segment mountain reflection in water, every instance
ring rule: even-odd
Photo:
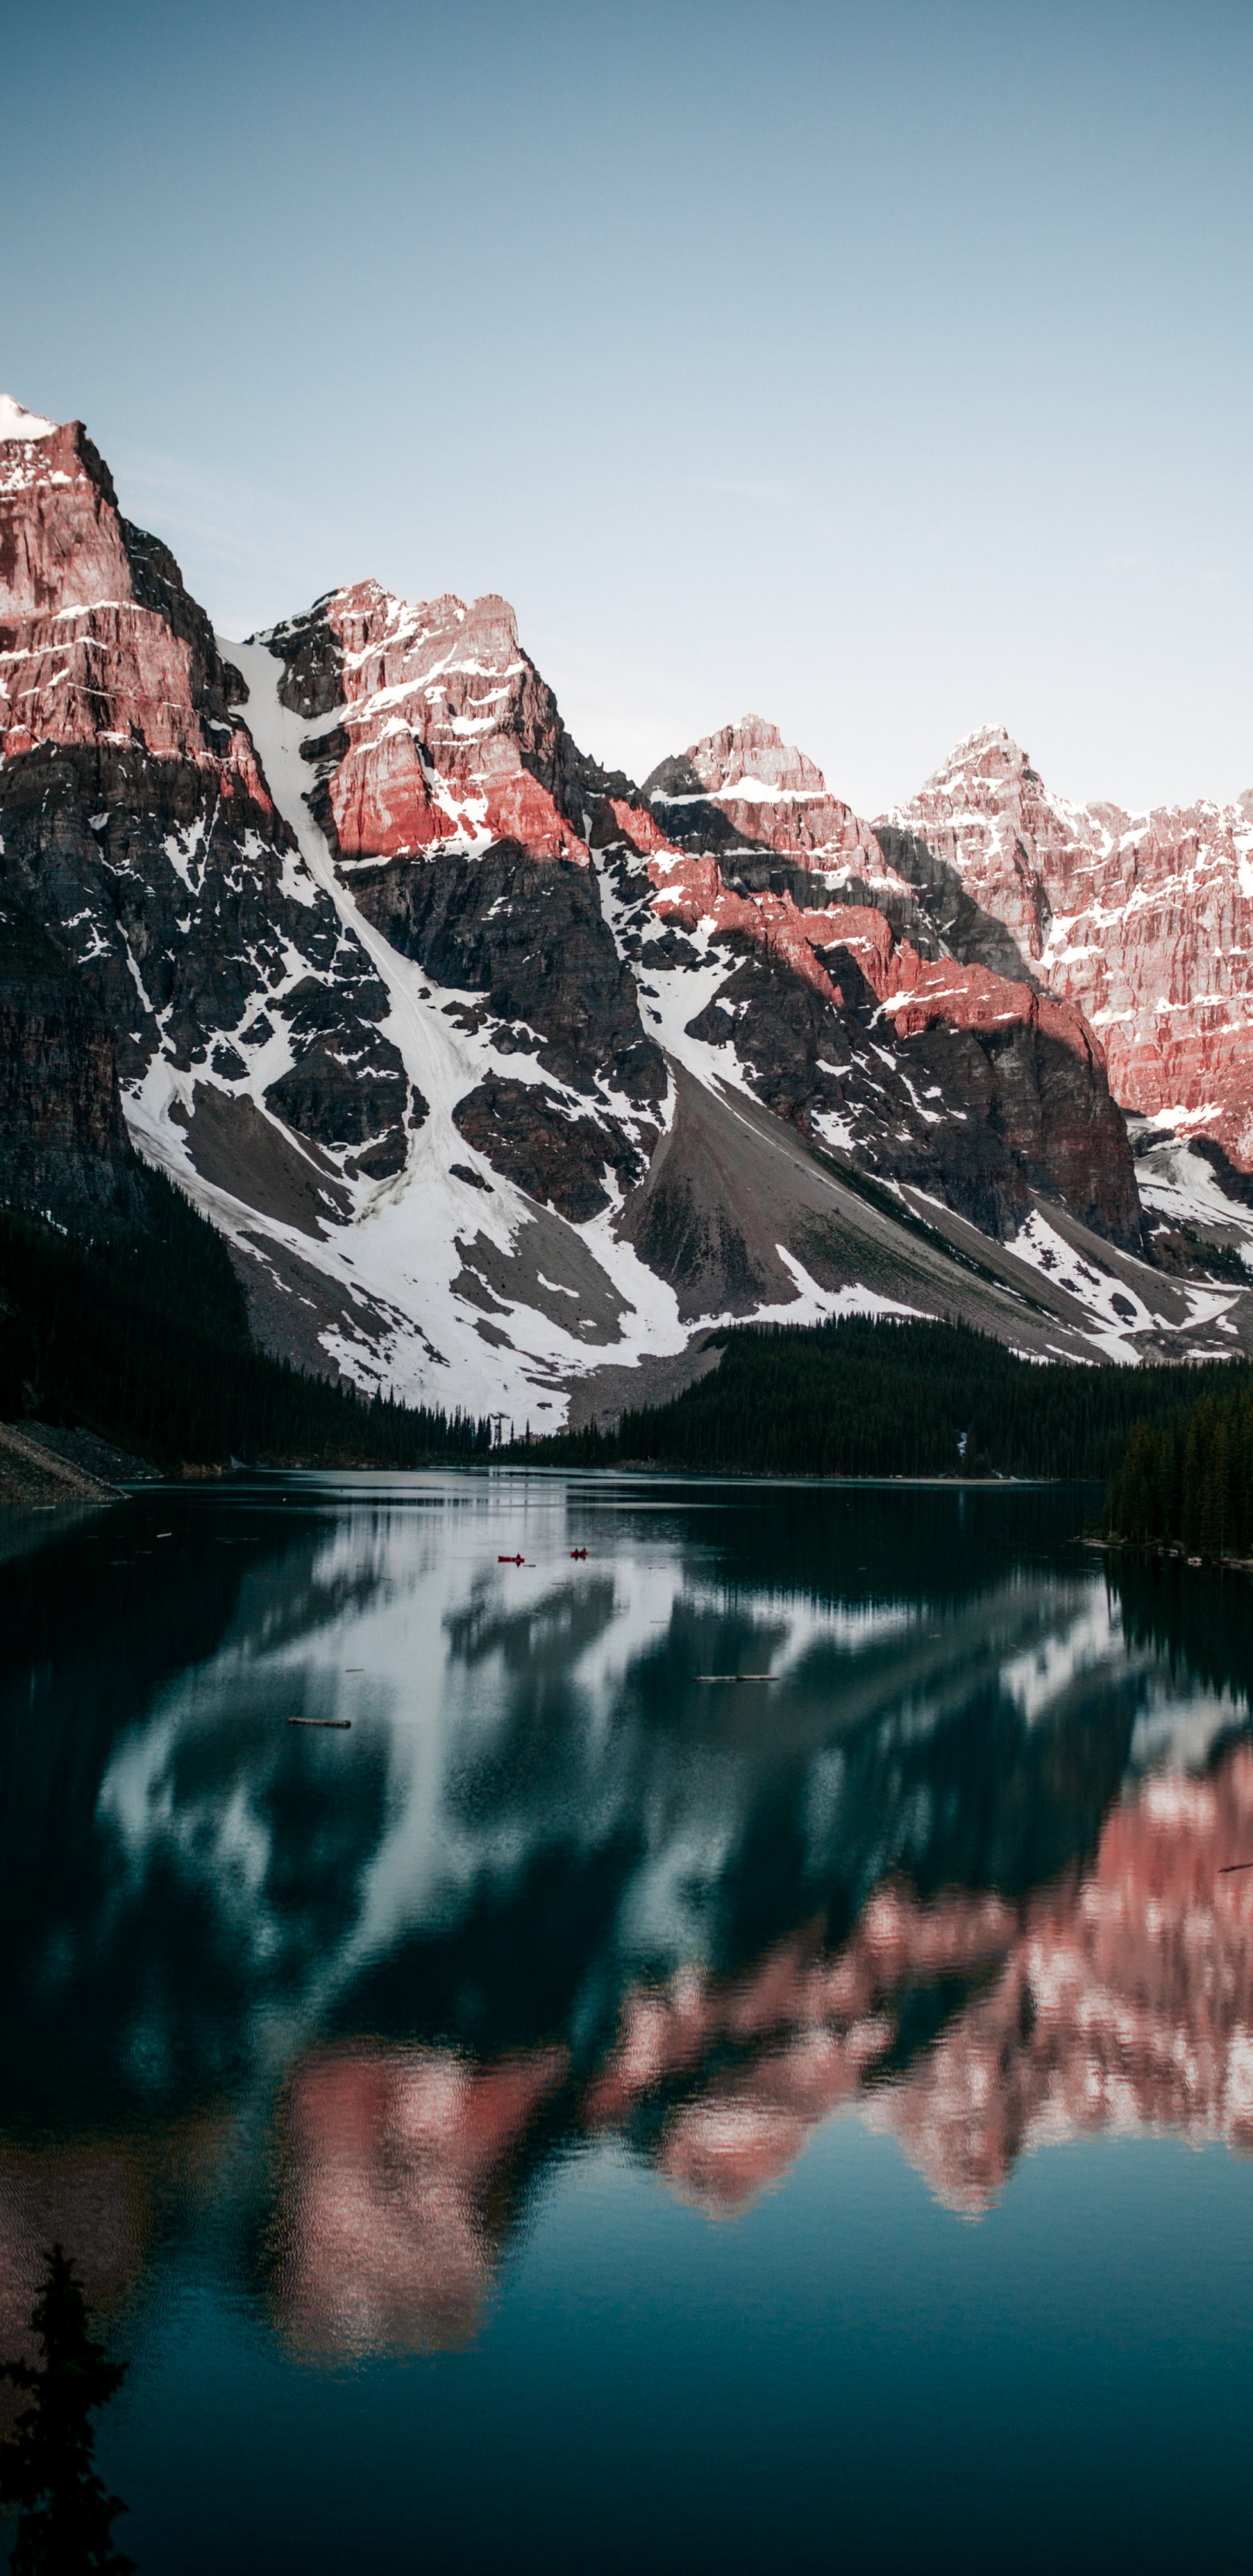
[[[818,2125],[843,2108],[892,2133],[940,2201],[974,2217],[1002,2191],[1025,2151],[1086,2131],[1168,2129],[1242,2150],[1253,2143],[1253,1875],[1218,1875],[1253,1852],[1244,1586],[1207,1577],[1116,1575],[1072,1541],[1090,1497],[435,1478],[400,1487],[300,1483],[286,1506],[264,1487],[136,1501],[1,1565],[4,1987],[0,2183],[0,2343],[13,2345],[50,2232],[72,2242],[94,2296],[117,2301],[171,2245],[208,2242],[303,2351],[434,2350],[475,2333],[505,2248],[553,2169],[611,2136],[712,2217],[736,2212],[786,2175]],[[351,1735],[289,1729],[287,1716],[350,1715]],[[709,1685],[701,1674],[770,1670],[768,1690]]]

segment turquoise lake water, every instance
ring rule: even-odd
[[[130,2507],[117,2535],[144,2571],[689,2570],[1245,2568],[1253,2547],[1253,1874],[1229,1866],[1253,1855],[1253,1595],[1242,1579],[1108,1563],[1078,1539],[1100,1498],[1080,1489],[846,1488],[520,1474],[238,1481],[10,1527],[1,1569],[0,2341],[16,2351],[50,2239],[74,2253],[129,2380],[101,2424],[101,2469]]]

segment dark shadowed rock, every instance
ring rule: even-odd
[[[574,1113],[548,1086],[491,1077],[457,1104],[453,1117],[461,1134],[493,1167],[533,1197],[575,1223],[586,1221],[611,1204],[605,1170],[613,1170],[625,1188],[641,1178],[644,1159],[637,1141],[617,1121]]]
[[[122,1117],[114,1044],[103,1011],[81,973],[33,917],[11,902],[0,903],[0,1194],[7,1205],[49,1215],[60,1223],[106,1230],[142,1219],[144,1203],[139,1172]]]
[[[539,1062],[558,1080],[584,1092],[606,1083],[636,1104],[652,1104],[665,1095],[665,1069],[661,1051],[642,1029],[634,981],[603,918],[596,879],[587,869],[532,858],[515,844],[503,841],[480,858],[438,854],[417,865],[402,862],[356,875],[353,889],[362,911],[402,954],[417,959],[430,976],[446,986],[483,993],[492,1016],[506,1022],[521,1021],[540,1034]]]

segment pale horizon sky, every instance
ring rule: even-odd
[[[1250,117],[1253,11],[1247,0],[1043,0],[1033,9],[941,0],[743,6],[467,1],[457,10],[366,0],[351,14],[308,0],[192,11],[180,0],[24,10],[0,0],[6,108],[0,387],[55,418],[82,417],[113,468],[123,509],[166,539],[221,631],[242,636],[367,573],[411,598],[503,591],[581,746],[642,776],[660,757],[752,708],[818,759],[833,790],[870,816],[913,791],[963,733],[1004,721],[1058,792],[1128,805],[1232,796],[1253,784]]]

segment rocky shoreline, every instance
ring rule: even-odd
[[[0,1424],[0,1509],[34,1509],[62,1503],[109,1502],[118,1499],[120,1488],[61,1452],[59,1443],[90,1435],[50,1435],[59,1445],[50,1447],[48,1434],[11,1424]],[[106,1443],[90,1444],[103,1449]]]

